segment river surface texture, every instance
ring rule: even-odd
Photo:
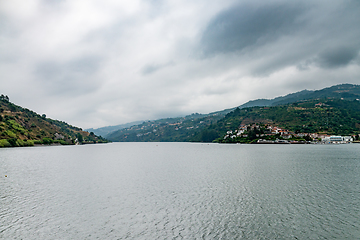
[[[114,143],[99,145],[41,147],[0,149],[0,239],[209,239],[360,239],[360,144],[334,145],[233,145],[182,143]]]

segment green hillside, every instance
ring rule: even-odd
[[[80,128],[72,126],[64,122],[48,118],[44,115],[40,116],[40,115],[28,109],[16,105],[10,102],[8,96],[1,95],[0,100],[0,147],[32,146],[36,144],[63,144],[63,145],[79,143],[96,143],[107,142],[107,140],[95,135],[95,134],[84,131]]]
[[[251,107],[258,106],[274,106],[287,104],[305,100],[312,100],[322,98],[334,98],[338,99],[351,100],[360,99],[360,85],[348,84],[341,84],[319,90],[313,91],[309,90],[305,90],[298,92],[289,94],[285,96],[278,97],[273,99],[259,99],[250,101],[238,107],[241,108]]]
[[[271,107],[266,107],[238,108],[234,111],[228,114],[222,119],[205,129],[192,140],[199,141],[211,141],[220,138],[220,142],[228,131],[234,131],[238,129],[240,125],[251,124],[265,124],[277,126],[288,130],[295,133],[321,133],[333,135],[356,135],[360,133],[360,102],[356,100],[326,99],[319,99],[317,100],[310,100],[289,104]],[[206,140],[203,136],[205,135],[209,137]]]
[[[236,108],[228,109],[208,114],[194,114],[184,117],[163,119],[152,121],[147,121],[137,125],[115,131],[105,136],[110,140],[122,142],[173,141],[173,142],[184,141],[195,141],[210,142],[216,139],[224,136],[227,131],[237,129],[241,123],[254,122],[267,122],[278,125],[292,131],[308,133],[322,132],[332,134],[349,134],[358,132],[358,124],[360,124],[358,116],[359,111],[357,99],[360,99],[360,85],[346,84],[341,84],[315,91],[305,90],[272,99],[261,99],[250,101]],[[327,104],[327,106],[315,107],[315,104],[319,103],[322,98],[322,102]]]
[[[360,102],[357,100],[344,100],[333,98],[325,98],[327,99],[306,100],[294,103],[270,107],[263,107],[237,108],[226,115],[219,114],[207,115],[195,114],[182,118],[173,118],[150,121],[124,129],[116,131],[109,135],[108,138],[113,141],[128,142],[153,142],[160,141],[187,142],[191,141],[198,142],[211,142],[217,139],[222,139],[228,131],[235,131],[242,124],[269,124],[283,128],[295,133],[317,133],[341,135],[354,135],[360,133]]]
[[[146,121],[140,124],[132,123],[115,126],[111,126],[97,129],[89,129],[89,131],[93,131],[98,134],[103,136],[113,141],[201,141],[198,139],[211,139],[215,132],[204,131],[210,124],[217,121],[236,109],[236,107],[207,114],[197,114],[184,117],[163,119],[151,121]],[[272,99],[260,99],[249,101],[242,105],[238,106],[239,109],[259,106],[264,107],[276,106],[299,102],[299,101],[312,100],[323,98],[350,100],[360,99],[360,85],[348,84],[341,84],[315,91],[309,90],[305,90]],[[178,127],[174,127],[174,123],[178,124]]]
[[[109,140],[113,141],[126,142],[186,142],[190,141],[201,132],[201,130],[207,127],[216,122],[220,119],[224,117],[224,114],[218,113],[204,115],[200,114],[193,114],[185,117],[162,119],[154,121],[146,121],[141,124],[130,127],[125,129],[121,129],[114,132],[106,136]]]
[[[113,126],[108,126],[95,129],[93,128],[85,129],[85,131],[92,132],[96,133],[95,134],[106,138],[107,135],[117,130],[121,129],[128,128],[135,125],[141,124],[144,121],[136,121],[134,122],[127,123],[125,124],[121,124]]]

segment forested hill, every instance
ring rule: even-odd
[[[115,131],[105,136],[112,141],[128,141],[132,142],[161,141],[211,141],[224,135],[230,129],[234,129],[243,121],[240,119],[253,119],[255,115],[244,116],[240,115],[238,120],[227,120],[233,114],[237,114],[240,109],[245,109],[240,113],[245,114],[251,113],[254,114],[259,111],[262,117],[253,120],[266,119],[282,126],[289,127],[290,123],[292,129],[299,128],[298,131],[326,131],[329,133],[343,133],[358,132],[354,122],[357,118],[353,117],[351,124],[346,121],[338,126],[336,126],[336,119],[340,118],[340,122],[348,120],[348,115],[342,115],[346,112],[355,117],[358,112],[356,99],[360,99],[360,85],[342,84],[315,91],[305,90],[272,99],[260,99],[248,102],[236,108],[228,109],[208,114],[194,114],[184,117],[163,119],[152,121],[147,121],[137,125]],[[314,104],[318,103],[322,100],[328,102],[329,108],[324,107],[323,110],[330,115],[326,118],[329,123],[327,126],[320,126],[320,120],[314,125],[312,118],[321,117],[323,122],[324,116],[318,116],[319,109],[314,110]],[[310,104],[306,111],[300,111],[296,107],[294,111],[290,111],[292,104],[305,105]],[[334,100],[341,100],[340,105],[334,105],[337,101]],[[336,114],[332,120],[332,114],[334,110]],[[350,110],[348,106],[355,106]],[[289,111],[285,110],[290,106]],[[267,109],[263,107],[272,107]],[[225,125],[221,126],[225,121]]]
[[[113,132],[117,130],[127,128],[136,125],[140,124],[144,121],[136,121],[134,122],[127,123],[125,124],[121,124],[114,126],[108,126],[95,129],[93,128],[85,129],[85,131],[92,132],[93,132],[97,135],[102,136],[104,137]]]
[[[8,96],[0,95],[0,147],[32,146],[35,144],[52,144],[56,143],[65,145],[67,144],[96,143],[107,142],[107,140],[88,132],[84,131],[80,128],[72,126],[64,122],[48,118],[44,115],[40,115],[28,109],[16,105],[10,102]]]
[[[146,121],[141,124],[135,125],[128,128],[118,130],[106,136],[110,141],[131,142],[186,142],[190,141],[201,132],[201,130],[216,122],[220,119],[224,117],[224,115],[220,113],[215,113],[211,114],[204,115],[200,114],[192,114],[184,117],[163,119],[152,121]]]
[[[267,124],[280,127],[296,133],[321,133],[325,134],[354,135],[360,133],[360,101],[331,98],[307,100],[294,103],[270,107],[262,107],[238,108],[224,116],[220,115],[212,115],[193,117],[173,119],[166,119],[155,121],[150,121],[124,129],[119,130],[108,136],[109,140],[122,142],[149,141],[178,141],[211,142],[215,140],[221,139],[226,135],[228,131],[235,131],[243,124]]]
[[[187,141],[198,132],[202,128],[206,127],[206,124],[193,124],[187,121],[189,120],[194,121],[201,118],[214,120],[219,119],[237,108],[235,107],[218,111],[207,114],[196,114],[194,119],[194,114],[188,116],[176,118],[171,118],[156,120],[141,122],[136,122],[114,126],[110,126],[96,129],[87,129],[87,131],[93,131],[94,133],[115,141]],[[298,101],[311,100],[322,98],[329,98],[349,100],[360,99],[360,85],[348,84],[341,84],[318,90],[304,90],[283,96],[277,97],[273,99],[263,99],[251,100],[237,107],[241,109],[249,107],[260,106],[275,106],[298,102]],[[177,131],[181,129],[179,132],[174,132],[165,126],[167,123],[172,124],[174,122],[180,124]],[[161,126],[162,134],[157,133],[153,135],[148,132],[150,131],[157,130],[156,128]],[[195,130],[191,128],[187,128],[193,126],[194,126]],[[184,127],[189,131],[184,131]],[[146,132],[142,131],[146,128]],[[184,122],[183,126],[180,125]]]
[[[298,92],[289,94],[285,96],[278,97],[273,99],[259,99],[250,101],[238,107],[241,108],[259,106],[274,106],[292,103],[304,100],[312,100],[322,98],[333,98],[349,100],[360,99],[360,85],[348,84],[341,84],[318,90],[313,91],[311,90],[305,90]]]
[[[216,140],[221,142],[228,131],[233,132],[238,131],[241,125],[250,125],[254,124],[263,125],[270,125],[279,127],[295,133],[319,133],[333,135],[358,135],[360,132],[360,100],[346,100],[330,98],[325,99],[307,100],[289,104],[271,107],[264,107],[238,108],[234,111],[226,115],[224,118],[204,129],[192,140],[197,141],[212,141]]]

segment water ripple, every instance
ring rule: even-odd
[[[9,176],[0,178],[0,239],[229,239],[356,239],[360,234],[360,152],[356,145],[332,146],[271,146],[168,143],[120,143],[104,145],[13,149],[0,150],[1,174]]]

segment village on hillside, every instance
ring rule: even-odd
[[[354,140],[359,140],[359,135],[347,136],[341,136],[329,135],[325,133],[297,133],[269,124],[241,124],[237,130],[233,131],[228,131],[221,142],[238,142],[243,143],[247,142],[252,141],[251,143],[265,144],[300,144],[313,143],[332,144],[336,144],[351,143],[356,141]]]

